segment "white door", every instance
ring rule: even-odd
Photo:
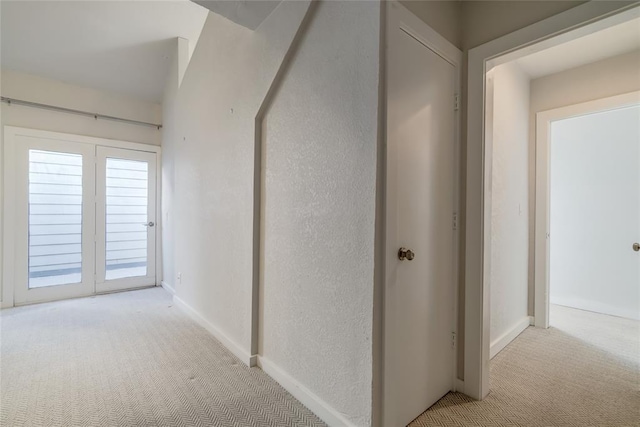
[[[16,163],[11,166],[15,188],[8,192],[14,196],[9,199],[7,207],[15,218],[13,266],[14,304],[24,304],[91,295],[97,293],[155,285],[156,279],[155,269],[156,251],[156,153],[109,147],[75,141],[73,136],[40,131],[27,130],[14,133],[7,141]]]
[[[94,169],[94,146],[60,140],[19,136],[16,148],[16,233],[17,239],[15,247],[15,303],[20,304],[89,295],[94,292],[94,249],[93,235],[95,227],[95,207],[93,193],[95,176]]]
[[[454,330],[454,238],[453,221],[455,194],[455,121],[454,102],[456,75],[455,67],[401,28],[392,28],[388,72],[388,113],[387,264],[385,296],[384,426],[405,426],[453,388],[454,351],[452,337]],[[404,260],[399,257],[400,248],[407,249]]]
[[[633,245],[640,242],[640,104],[557,120],[551,123],[550,166],[550,303],[617,316],[640,320],[640,252]]]
[[[156,153],[144,152],[97,146],[97,153],[96,276],[96,292],[103,292],[151,285],[155,284],[156,198]]]

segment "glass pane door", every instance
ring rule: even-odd
[[[147,230],[140,226],[148,223],[148,163],[144,161],[126,160],[107,157],[106,162],[106,266],[105,280],[111,280],[132,277],[147,276],[147,255],[148,249]]]
[[[155,199],[156,165],[156,155],[151,153],[104,147],[98,147],[97,156],[97,230],[96,234],[97,274],[97,291],[107,291],[155,284],[155,248],[156,232],[155,221],[156,203]]]
[[[36,302],[91,294],[94,290],[93,236],[94,224],[94,147],[78,143],[20,136],[17,153],[17,202],[16,206],[18,239],[16,243],[16,303]]]
[[[29,149],[29,270],[28,285],[30,289],[40,287],[61,285],[82,282],[82,199],[83,195],[82,176],[83,155],[77,154]]]

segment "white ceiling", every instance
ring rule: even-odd
[[[202,0],[191,0],[206,8],[238,24],[250,29],[255,30],[271,13],[279,4],[282,0],[268,0],[250,1],[244,0],[238,1]]]
[[[160,102],[173,55],[176,37],[188,38],[191,53],[196,44],[209,10],[187,0],[153,1],[140,0],[30,1],[25,0],[13,1],[1,0],[0,7],[1,64],[3,68],[29,73],[82,86],[116,92],[147,101]]]
[[[640,49],[640,19],[635,19],[539,52],[521,58],[516,61],[524,71],[528,73],[533,79],[548,75]]]

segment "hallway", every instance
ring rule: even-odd
[[[559,306],[551,306],[551,327],[547,330],[531,327],[526,330],[491,361],[491,393],[485,401],[478,402],[458,393],[450,393],[414,421],[410,426],[541,426],[640,426],[640,322]]]

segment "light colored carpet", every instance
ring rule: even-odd
[[[640,426],[640,322],[552,305],[550,317],[552,327],[547,330],[530,327],[491,361],[491,392],[487,399],[480,402],[474,401],[459,393],[450,393],[414,421],[410,426],[581,426]]]
[[[206,331],[173,306],[170,296],[161,288],[149,289],[3,310],[1,315],[0,368],[0,425],[7,426],[306,426],[324,426],[319,419],[258,368],[248,368],[225,349]]]

